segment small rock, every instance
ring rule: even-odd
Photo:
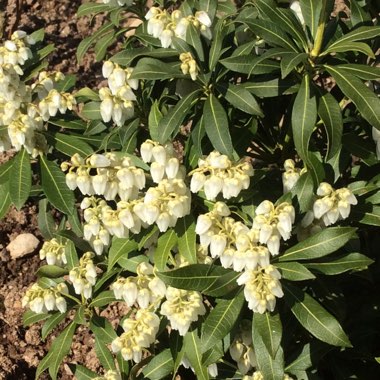
[[[33,234],[29,233],[24,233],[26,234],[21,234],[17,236],[14,240],[10,242],[6,248],[10,253],[11,259],[16,259],[24,256],[28,254],[33,252],[37,247],[39,245],[39,241]]]

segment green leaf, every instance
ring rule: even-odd
[[[289,94],[297,91],[297,88],[293,79],[282,79],[278,78],[270,79],[265,78],[263,79],[257,79],[253,82],[245,82],[243,85],[246,89],[255,95],[262,98],[272,97],[276,97],[284,94]]]
[[[41,155],[40,158],[41,174],[42,186],[45,194],[50,203],[56,208],[61,211],[69,215],[73,213],[75,205],[74,193],[67,187],[64,173],[60,169],[56,163],[47,160],[46,157]]]
[[[94,314],[90,321],[90,328],[93,333],[97,337],[103,342],[106,344],[110,344],[117,336],[117,335],[111,324],[105,317],[101,317]]]
[[[292,54],[287,54],[282,57],[281,64],[281,75],[282,79],[283,79],[289,75],[291,71],[301,63],[306,61],[308,57],[308,54],[304,53],[290,53]]]
[[[164,378],[168,375],[173,372],[174,366],[174,362],[169,347],[158,354],[154,356],[150,362],[145,366],[142,372],[145,378],[152,380],[159,380]]]
[[[315,300],[311,296],[292,285],[283,283],[283,285],[285,296],[285,300],[291,309],[291,311],[304,328],[318,339],[331,345],[343,347],[351,347],[351,344],[337,320],[329,313]]]
[[[95,14],[103,12],[110,10],[110,5],[101,3],[102,4],[96,4],[92,2],[93,3],[87,3],[80,5],[80,6],[77,11],[77,17],[82,17],[91,14]]]
[[[295,146],[298,153],[303,160],[309,164],[310,164],[309,157],[309,141],[313,131],[317,117],[317,109],[316,98],[311,94],[310,83],[310,78],[307,73],[303,78],[302,83],[294,103],[292,113],[292,127]]]
[[[114,237],[112,241],[112,245],[109,251],[108,260],[108,264],[107,271],[110,271],[122,256],[124,256],[128,257],[129,254],[133,251],[137,249],[137,242],[128,238],[118,238]]]
[[[76,76],[71,74],[67,75],[66,75],[64,79],[57,82],[55,86],[55,89],[60,92],[66,92],[70,90],[75,86],[76,82]]]
[[[347,71],[330,66],[325,65],[326,68],[335,79],[339,87],[346,96],[352,100],[362,115],[371,125],[380,130],[380,99],[359,79],[346,72]]]
[[[65,129],[72,130],[77,130],[82,131],[86,129],[86,127],[87,123],[85,121],[78,119],[73,119],[68,117],[65,119],[63,119],[51,118],[48,123]]]
[[[328,92],[326,92],[319,97],[318,113],[323,122],[325,126],[326,131],[328,140],[327,144],[327,148],[326,161],[330,160],[331,158],[335,156],[340,149],[342,143],[343,121],[341,111],[339,104],[335,98]]]
[[[263,117],[264,115],[259,105],[256,100],[247,89],[246,89],[241,85],[228,84],[227,86],[221,85],[217,85],[217,89],[222,93],[225,98],[230,104],[246,113],[253,115],[258,115]]]
[[[12,158],[7,161],[7,162],[1,164],[0,167],[0,185],[5,184],[3,183],[8,183],[9,179],[14,160],[14,158]]]
[[[262,58],[251,55],[242,55],[240,56],[234,56],[223,59],[219,61],[222,65],[231,70],[239,73],[253,75],[268,74],[273,72],[279,70],[280,66],[279,62],[268,60],[262,61]]]
[[[103,291],[97,296],[93,299],[90,305],[92,307],[102,307],[107,305],[111,303],[112,302],[116,301],[113,291]]]
[[[94,48],[96,61],[102,61],[105,56],[107,52],[108,47],[114,43],[115,39],[115,33],[114,31],[110,31],[110,32],[101,37],[96,43]]]
[[[148,257],[137,252],[136,252],[134,253],[133,253],[128,257],[123,256],[119,259],[118,264],[122,268],[128,271],[133,273],[137,273],[137,268],[140,263],[149,261]]]
[[[173,133],[177,134],[184,119],[191,109],[192,108],[194,99],[198,97],[200,92],[198,90],[191,93],[184,97],[172,108],[169,111],[160,121],[158,126],[159,134],[159,142],[163,144],[167,142],[167,141]]]
[[[100,98],[98,93],[88,87],[83,87],[72,95],[76,98],[84,98],[85,100],[100,101]]]
[[[19,211],[28,198],[30,193],[32,181],[32,176],[29,153],[23,148],[16,156],[13,163],[12,168],[12,172],[15,174],[9,176],[9,185],[10,199]]]
[[[168,229],[163,235],[159,237],[157,243],[157,247],[154,253],[154,261],[157,269],[161,271],[166,269],[169,254],[176,244],[177,242],[177,237],[173,229]]]
[[[23,326],[26,327],[27,327],[40,321],[47,319],[50,315],[46,313],[38,313],[38,314],[30,310],[25,311],[22,318],[23,320]]]
[[[286,279],[290,281],[302,281],[306,280],[315,279],[316,277],[303,265],[297,262],[285,262],[283,263],[277,263],[273,265],[277,268],[280,269],[282,277],[282,278]]]
[[[170,79],[174,77],[180,77],[184,75],[178,70],[180,69],[175,69],[174,66],[156,59],[150,58],[142,58],[139,62],[138,66],[135,67],[131,75],[130,79],[158,80]]]
[[[340,38],[332,43],[332,44],[328,46],[328,51],[333,51],[336,47],[347,43],[348,42],[352,42],[364,40],[373,39],[380,35],[380,26],[361,26],[344,35]]]
[[[233,292],[239,287],[236,281],[241,274],[230,269],[227,273],[223,274],[214,282],[210,286],[203,290],[204,295],[209,295],[215,297],[221,297],[221,298],[225,297],[230,298]]]
[[[38,208],[39,210],[37,220],[38,218],[38,226],[41,233],[44,238],[49,240],[53,238],[56,231],[56,225],[50,210],[47,209],[48,202],[46,198],[45,199],[41,199],[38,204]]]
[[[301,175],[297,182],[291,190],[292,196],[297,198],[300,207],[300,211],[303,212],[309,211],[313,203],[314,195],[314,185],[312,175],[308,172]]]
[[[278,258],[280,262],[303,260],[308,260],[323,257],[336,251],[347,243],[354,235],[356,231],[356,228],[348,227],[329,227],[286,250],[284,254]]]
[[[337,53],[351,51],[355,51],[360,52],[369,56],[370,57],[375,58],[375,56],[373,52],[370,47],[366,43],[358,42],[343,42],[337,45],[331,46],[324,51],[320,56],[323,56],[330,53]]]
[[[96,378],[99,375],[96,373],[91,371],[85,367],[77,364],[71,364],[69,363],[68,365],[73,374],[77,380],[88,380]]]
[[[267,42],[271,44],[285,48],[291,51],[297,52],[297,49],[292,42],[292,41],[280,28],[276,23],[268,20],[261,20],[255,19],[257,20],[242,20],[254,33],[258,35],[262,38]]]
[[[322,6],[322,2],[319,0],[300,0],[301,11],[305,21],[306,26],[308,27],[312,38],[315,39]]]
[[[111,353],[107,347],[105,342],[102,341],[100,337],[95,336],[95,349],[96,355],[103,367],[107,370],[111,370],[115,371],[116,370],[116,366],[113,357]]]
[[[62,268],[58,266],[54,265],[43,265],[37,270],[36,274],[39,278],[40,277],[58,278],[68,274],[68,270],[66,268]]]
[[[193,215],[188,215],[179,219],[176,224],[175,229],[177,237],[178,251],[185,259],[189,264],[193,264],[197,263],[196,233],[195,232],[195,221]]]
[[[214,28],[214,34],[213,39],[211,43],[209,55],[209,70],[211,71],[214,69],[218,62],[220,58],[221,54],[222,45],[225,34],[223,26],[224,20],[220,18]]]
[[[348,271],[355,270],[360,270],[365,269],[375,261],[359,253],[350,253],[338,259],[333,260],[325,262],[317,263],[310,263],[304,264],[309,268],[317,271],[326,275],[335,275],[343,273]]]
[[[83,106],[83,107],[81,111],[81,115],[85,118],[89,120],[97,120],[101,119],[100,106],[101,102],[92,101],[87,103]]]
[[[203,62],[204,60],[204,55],[202,43],[200,38],[198,29],[193,25],[190,23],[186,30],[186,41],[189,45],[193,46],[197,54],[199,59]]]
[[[133,48],[129,50],[124,50],[120,51],[111,57],[110,60],[113,62],[126,67],[130,66],[133,60],[138,57],[142,56],[146,56],[159,58],[163,58],[175,56],[178,56],[178,52],[173,49],[167,49],[163,48],[153,49],[150,47],[144,47],[140,48]]]
[[[253,314],[253,327],[255,334],[259,334],[267,350],[273,359],[275,358],[281,343],[282,335],[282,325],[279,314],[277,313],[272,314],[268,312],[262,314],[258,313]]]
[[[356,0],[350,0],[350,12],[351,10],[350,20],[353,26],[356,26],[357,24],[368,23],[372,23],[371,18],[369,14],[363,10]]]
[[[228,119],[225,110],[214,95],[210,94],[205,103],[203,111],[206,132],[214,148],[219,151],[219,152],[228,156],[231,156],[233,149],[232,141],[230,136]]]
[[[242,308],[245,302],[244,294],[241,291],[237,296],[229,300],[218,300],[216,305],[212,310],[202,325],[201,348],[203,354],[224,338],[232,329],[239,317]]]
[[[53,140],[53,144],[56,149],[67,156],[72,157],[75,153],[79,153],[83,158],[93,153],[93,150],[90,145],[83,141],[79,141],[73,136],[60,133],[54,133],[52,136]],[[89,104],[91,103],[86,103]]]
[[[67,314],[68,313],[62,313],[58,311],[49,316],[49,317],[45,322],[42,327],[41,332],[41,336],[42,340],[45,340],[46,338],[55,327],[66,318]]]
[[[12,202],[11,203],[9,188],[7,183],[5,184],[0,184],[0,219],[4,217],[7,213]]]
[[[159,123],[163,116],[160,110],[159,109],[159,104],[157,100],[155,100],[152,106],[149,114],[149,118],[148,122],[150,135],[151,137],[154,141],[158,141],[159,137],[159,128],[158,130]]]
[[[158,272],[157,275],[168,285],[181,289],[202,291],[210,286],[221,276],[230,272],[229,270],[218,266],[211,267],[205,264],[193,264],[188,266],[164,272]]]
[[[195,330],[187,332],[184,338],[184,351],[187,358],[194,370],[197,379],[202,380],[208,380],[209,378],[207,367],[202,364],[201,340],[198,336],[196,328]]]
[[[51,348],[48,353],[40,363],[37,369],[36,374],[36,379],[38,379],[42,372],[48,368],[50,376],[53,380],[57,380],[57,373],[62,361],[69,351],[71,346],[73,335],[75,331],[76,327],[76,323],[70,323],[63,331],[53,342]]]
[[[339,69],[343,69],[346,73],[350,73],[353,75],[358,77],[363,80],[379,80],[380,76],[380,67],[370,66],[362,64],[356,64],[352,63],[354,64],[347,64],[335,65],[334,67]]]
[[[265,380],[283,380],[284,374],[284,364],[283,351],[281,346],[277,347],[277,352],[274,358],[268,350],[265,344],[261,335],[260,331],[255,328],[255,322],[253,319],[252,324],[252,334],[253,346],[257,362],[257,367],[261,372]],[[254,313],[255,318],[257,313]],[[274,340],[276,342],[278,338]]]

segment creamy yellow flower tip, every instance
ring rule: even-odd
[[[179,58],[182,63],[181,65],[181,69],[184,75],[190,74],[192,80],[195,81],[197,78],[199,70],[196,62],[190,52],[186,52],[188,53],[181,53]]]

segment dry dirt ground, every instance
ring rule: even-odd
[[[42,239],[37,226],[37,210],[35,205],[27,205],[19,211],[12,208],[8,214],[0,223],[0,380],[16,380],[34,379],[36,366],[49,349],[51,342],[54,338],[54,334],[44,342],[40,339],[40,325],[36,324],[30,328],[24,328],[22,324],[23,309],[21,305],[21,299],[26,290],[36,279],[35,273],[40,265],[40,260],[38,256],[38,249],[29,256],[16,260],[11,260],[6,248],[7,244],[21,232],[30,232],[39,238],[42,245]],[[66,74],[75,73],[80,80],[80,84],[92,87],[96,86],[100,81],[100,64],[95,62],[93,55],[88,54],[80,65],[76,61],[75,54],[76,48],[81,40],[102,24],[102,16],[98,16],[91,21],[87,18],[78,19],[75,14],[79,6],[84,0],[18,0],[22,5],[19,22],[19,28],[31,33],[40,28],[45,28],[46,42],[55,44],[57,48],[50,58],[50,69],[59,70]],[[94,351],[94,339],[84,328],[78,333],[72,346],[72,354],[67,358],[67,362],[78,362],[95,371],[102,371]],[[6,23],[8,31],[17,21],[15,15],[16,0],[8,0]],[[122,313],[115,304],[109,311],[107,316],[116,324]],[[64,364],[61,371],[60,379],[73,379],[68,369]],[[0,164],[8,159],[9,155],[2,154],[0,158]],[[41,379],[48,379],[48,375],[43,375]],[[339,0],[340,6],[343,1]]]

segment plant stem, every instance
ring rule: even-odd
[[[312,59],[317,58],[321,50],[323,41],[324,33],[325,28],[328,16],[326,11],[327,9],[327,2],[332,0],[322,0],[322,7],[319,20],[318,27],[314,43],[314,46],[310,54],[311,58]]]

